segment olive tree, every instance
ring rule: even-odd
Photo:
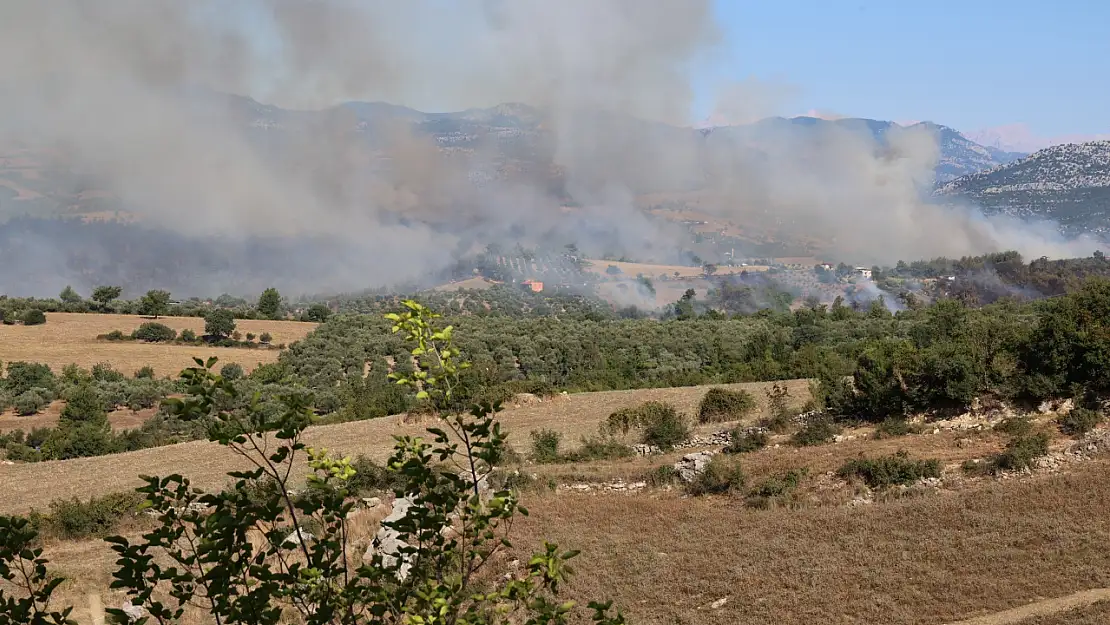
[[[150,290],[140,299],[140,311],[142,315],[152,317],[156,319],[161,316],[165,316],[168,313],[169,303],[171,295],[168,291],[162,290]]]

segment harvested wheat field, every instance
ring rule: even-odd
[[[833,505],[755,510],[730,497],[685,498],[675,490],[651,490],[638,493],[525,491],[523,499],[531,514],[517,521],[512,535],[520,557],[549,539],[582,552],[565,596],[579,601],[612,597],[634,624],[741,623],[759,625],[855,624],[1082,625],[1105,622],[1106,605],[1092,603],[1107,592],[1078,593],[1110,586],[1110,518],[1104,513],[1110,503],[1110,460],[1104,456],[1085,462],[1069,474],[1037,474],[1017,479],[975,481],[963,489],[881,500],[862,506]],[[88,593],[99,593],[105,602],[117,606],[124,598],[107,590],[115,555],[99,540],[49,543],[46,554],[67,581],[60,590],[63,599],[83,606]],[[917,435],[900,440],[916,452],[921,441],[940,439],[940,435]],[[185,471],[194,474],[202,459]]]
[[[21,513],[33,507],[43,509],[54,499],[78,496],[84,498],[130,489],[140,484],[138,475],[166,475],[179,472],[191,478],[196,486],[208,489],[221,487],[227,483],[226,472],[242,468],[241,459],[218,445],[203,440],[115,455],[25,464],[0,465],[0,514]],[[673,388],[574,394],[506,406],[499,419],[517,451],[526,452],[530,443],[528,432],[545,428],[561,432],[569,445],[574,445],[582,436],[596,434],[599,424],[617,409],[651,400],[668,401],[684,412],[692,412],[708,387]],[[392,452],[395,434],[423,434],[429,423],[406,423],[402,416],[315,427],[306,432],[307,443],[352,455],[363,454],[381,461]],[[797,380],[786,383],[796,403],[808,399],[808,381]],[[745,388],[754,393],[761,407],[766,403],[762,390],[770,385],[765,383],[724,385],[729,388]]]
[[[535,547],[546,538],[584,553],[567,591],[576,600],[607,596],[623,606],[630,623],[744,623],[750,625],[867,624],[943,624],[1002,611],[1034,601],[1110,586],[1110,518],[1104,512],[1110,504],[1110,464],[1104,460],[1088,462],[1078,473],[979,483],[972,488],[854,507],[842,506],[755,511],[730,498],[682,498],[668,494],[586,495],[564,492],[525,498],[530,514],[518,527],[517,545]],[[1101,623],[1106,621],[1047,619],[1033,624]]]
[[[152,366],[157,376],[174,376],[182,369],[193,365],[193,358],[215,356],[223,363],[235,362],[249,371],[258,365],[276,361],[280,350],[206,347],[135,342],[112,342],[96,340],[98,335],[120,330],[127,334],[151,319],[142,316],[68,313],[47,313],[47,324],[39,326],[0,325],[0,362],[23,361],[45,363],[57,372],[72,362],[86,368],[106,361],[119,371],[129,374],[144,366]],[[237,329],[243,333],[271,333],[273,344],[289,343],[302,339],[317,324],[289,321],[237,320]],[[178,331],[189,329],[203,335],[204,319],[195,317],[163,317],[156,320]]]

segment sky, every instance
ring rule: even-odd
[[[700,72],[696,115],[708,112],[718,85],[731,81],[754,81],[791,96],[779,114],[794,115],[814,110],[849,116],[898,121],[932,121],[966,131],[1021,123],[1040,136],[1109,133],[1110,124],[1110,3],[1093,0],[883,0],[717,0],[718,19],[726,32],[724,56]]]

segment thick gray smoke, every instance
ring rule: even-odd
[[[359,120],[335,108],[326,123],[298,124],[270,154],[242,132],[250,120],[188,95],[207,91],[247,94],[286,108],[321,109],[352,100],[397,102],[435,110],[457,110],[506,102],[527,102],[548,112],[554,164],[560,169],[567,189],[607,221],[596,230],[618,235],[617,244],[637,245],[660,234],[632,208],[631,177],[652,175],[621,154],[632,147],[623,131],[583,112],[620,111],[645,120],[682,123],[691,103],[690,66],[717,41],[708,0],[459,1],[253,0],[106,0],[11,0],[0,7],[0,145],[49,149],[58,162],[112,194],[144,224],[196,235],[223,235],[232,245],[237,235],[341,237],[345,246],[366,249],[365,261],[354,267],[337,266],[312,286],[353,288],[407,278],[445,264],[475,213],[504,232],[525,223],[534,231],[560,227],[560,200],[537,183],[481,192],[470,183],[470,172],[497,155],[479,152],[453,159],[403,125],[375,129],[374,146],[354,132]],[[456,226],[433,230],[423,224],[431,219]]]
[[[709,185],[719,211],[736,218],[776,219],[800,233],[830,238],[843,257],[863,261],[982,252],[1012,247],[1038,255],[1053,247],[1026,228],[927,207],[918,192],[937,155],[934,139],[911,132],[892,138],[890,154],[849,132],[802,144],[788,135],[760,137],[760,155],[753,158],[748,141],[715,134],[706,141],[685,127],[691,109],[693,68],[713,56],[721,39],[709,0],[410,0],[406,2],[343,0],[6,0],[0,4],[0,150],[5,156],[25,147],[71,182],[73,195],[87,186],[103,192],[144,226],[217,242],[225,256],[195,274],[174,276],[181,292],[257,291],[271,283],[298,291],[353,289],[407,280],[450,264],[452,255],[492,243],[568,243],[664,261],[682,245],[684,234],[648,219],[634,205],[637,193],[682,192]],[[489,172],[512,167],[495,141],[453,151],[412,127],[401,108],[389,116],[339,104],[352,101],[389,102],[428,111],[452,111],[522,101],[542,112],[542,133],[530,161],[549,164],[493,184],[474,184]],[[22,238],[22,257],[39,270],[32,283],[49,295],[69,281],[80,287],[82,259],[110,267],[121,263],[118,245],[85,251],[79,259],[58,262],[60,241],[39,233]],[[789,93],[744,85],[723,90],[720,115],[769,114]],[[278,263],[268,275],[244,275],[237,264],[258,256],[249,237],[300,238],[302,243],[266,248]],[[8,267],[0,270],[0,291],[26,287]],[[279,133],[251,126],[267,115],[278,117]],[[285,109],[280,111],[220,94],[242,94]],[[146,275],[142,286],[156,286],[166,275]],[[569,196],[582,208],[563,210]]]

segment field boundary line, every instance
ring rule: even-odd
[[[1035,617],[1051,615],[1073,609],[1087,607],[1101,601],[1110,600],[1110,588],[1099,588],[1079,592],[1061,597],[1042,600],[1013,608],[964,620],[950,622],[944,625],[1017,625],[1026,620]]]

